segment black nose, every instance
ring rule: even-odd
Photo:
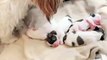
[[[57,37],[55,36],[51,36],[53,37],[47,38],[47,40],[49,44],[53,44],[57,39]]]

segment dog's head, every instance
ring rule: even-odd
[[[51,30],[51,32],[47,34],[47,36],[46,40],[49,46],[50,45],[51,47],[55,47],[59,46],[58,35],[57,37],[57,32],[53,30],[52,32]]]
[[[90,18],[93,20],[96,25],[100,25],[101,17],[101,15],[97,14],[90,14]]]

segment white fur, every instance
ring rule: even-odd
[[[84,31],[86,31],[88,29],[89,25],[86,21],[85,19],[84,21],[80,22],[76,22],[73,24],[73,28],[72,26],[71,28],[76,31],[81,31],[79,30]],[[80,30],[80,28],[81,28],[81,29]]]
[[[82,45],[87,44],[94,42],[99,41],[102,35],[102,33],[101,32],[91,31],[84,31],[86,32],[81,31],[77,31],[76,34],[72,33],[72,31],[70,31],[67,35],[67,39],[65,40],[65,44],[69,46],[72,46],[72,42],[76,43],[75,44],[75,46],[79,46],[77,42],[77,37],[79,36],[83,39],[84,43],[84,44]]]
[[[65,17],[60,20],[62,21],[56,22],[54,21],[56,20],[52,20],[52,25],[55,30],[57,33],[60,41],[64,40],[63,39],[63,37],[68,29],[69,29],[70,25],[73,25],[73,22],[70,22],[68,19],[70,19],[72,21],[72,18],[68,16],[65,16]]]
[[[41,10],[37,8],[35,8],[31,9],[28,13],[27,18],[25,19],[29,24],[28,23],[29,28],[26,33],[27,33],[28,36],[32,38],[43,39],[45,39],[48,33],[52,31],[53,30],[52,26],[47,20],[45,16],[41,11]],[[39,11],[39,15],[38,13]],[[41,18],[41,16],[42,16],[42,17]],[[34,31],[34,29],[35,29],[35,30]]]
[[[10,40],[12,37],[13,39],[12,32],[14,28],[19,22],[19,20],[22,20],[25,16],[27,13],[29,3],[30,5],[30,0],[0,0],[0,38],[3,44],[4,43],[9,43],[8,40]]]

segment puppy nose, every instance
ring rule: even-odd
[[[49,44],[53,44],[57,39],[56,36],[52,36],[54,37],[48,38],[48,40],[47,40]]]

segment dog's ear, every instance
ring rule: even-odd
[[[46,16],[48,21],[50,21],[51,16],[52,16],[56,13],[59,6],[61,2],[60,0],[34,0],[32,1],[36,4],[38,4],[38,5],[41,10]]]

